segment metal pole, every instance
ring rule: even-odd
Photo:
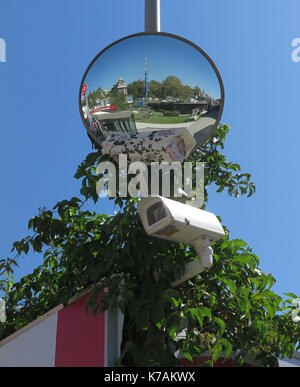
[[[145,32],[160,32],[160,0],[145,0]]]

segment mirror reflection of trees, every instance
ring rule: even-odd
[[[128,85],[128,94],[132,96],[134,100],[145,97],[145,82],[142,80],[137,80],[129,84]]]
[[[161,82],[155,80],[151,80],[148,85],[149,89],[149,99],[158,102],[188,102],[191,100],[197,101],[204,98],[210,98],[198,85],[192,87],[189,85],[184,85],[180,79],[173,75],[169,75]],[[104,90],[100,87],[96,90],[90,92],[88,96],[89,108],[92,109],[100,105],[116,105],[119,110],[123,110],[142,99],[145,98],[145,81],[139,79],[124,86],[124,88],[119,88],[115,85],[109,90]],[[85,106],[85,101],[82,101],[82,106]]]

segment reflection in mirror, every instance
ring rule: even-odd
[[[89,135],[101,148],[103,153],[108,153],[113,157],[126,152],[131,160],[162,161],[182,161],[194,150],[208,140],[213,133],[221,117],[224,100],[222,81],[216,67],[203,51],[192,43],[173,35],[162,33],[148,33],[133,35],[117,42],[101,52],[93,61],[86,72],[81,84],[80,106],[82,118]]]

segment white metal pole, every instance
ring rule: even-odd
[[[145,0],[145,32],[160,32],[160,0]]]

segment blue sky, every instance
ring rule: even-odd
[[[221,98],[221,92],[219,82],[216,74],[212,66],[204,55],[194,47],[181,40],[168,36],[144,35],[142,36],[134,36],[117,43],[103,52],[93,63],[86,76],[84,82],[87,82],[89,92],[97,89],[100,87],[105,90],[109,90],[121,78],[125,79],[126,83],[128,84],[139,79],[143,81],[145,72],[145,59],[147,56],[148,66],[148,81],[154,80],[161,82],[169,76],[175,76],[179,78],[184,85],[188,85],[192,87],[198,86],[215,99]]]
[[[224,224],[230,229],[232,237],[245,239],[260,258],[260,266],[265,272],[273,274],[277,281],[274,288],[280,295],[289,290],[300,296],[299,209],[298,159],[300,138],[299,122],[300,80],[300,64],[291,60],[291,41],[300,35],[299,15],[300,5],[299,0],[227,0],[203,1],[161,0],[161,30],[181,36],[200,46],[213,60],[221,74],[225,89],[225,106],[221,121],[232,126],[224,151],[229,161],[240,163],[242,170],[252,174],[257,187],[257,193],[251,198],[232,199],[225,194],[217,194],[211,187],[207,209],[221,216]],[[82,77],[88,65],[101,50],[121,38],[144,30],[144,0],[114,0],[114,2],[94,0],[26,0],[0,0],[0,37],[7,42],[7,63],[0,63],[0,117],[1,139],[0,146],[1,188],[0,256],[9,256],[12,243],[26,235],[28,220],[37,213],[39,207],[52,207],[57,201],[78,195],[81,183],[73,178],[77,166],[92,149],[78,111],[78,91]],[[38,253],[20,258],[17,278],[32,271],[41,261]],[[110,214],[114,211],[110,202],[102,199],[97,205],[97,210]]]

